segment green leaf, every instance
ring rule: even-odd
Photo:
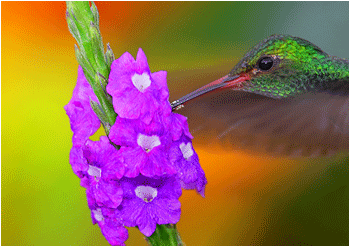
[[[97,76],[101,86],[102,86],[103,89],[105,89],[108,83],[108,79],[105,78],[102,74],[98,73],[97,72]]]
[[[97,25],[95,26],[99,26],[99,13],[96,6],[94,2],[92,0],[91,5],[91,11],[93,15],[94,21],[94,23]]]
[[[107,64],[108,68],[110,68],[112,63],[115,59],[114,53],[113,52],[108,42],[107,45],[107,50],[105,54],[105,60]]]
[[[81,53],[79,49],[76,45],[74,45],[76,57],[79,64],[80,64],[84,71],[84,75],[85,75],[87,79],[90,83],[90,85],[92,81],[93,83],[93,76],[95,73],[93,68],[89,62],[89,61],[85,59],[85,58]]]
[[[66,11],[66,17],[68,25],[69,30],[70,32],[77,41],[79,43],[81,43],[81,38],[76,25],[68,11]]]
[[[90,99],[90,104],[93,110],[99,119],[102,123],[102,124],[106,125],[108,123],[108,119],[105,113],[99,104]]]
[[[90,22],[90,26],[89,28],[91,36],[91,40],[94,56],[98,69],[99,72],[105,76],[109,76],[108,75],[107,65],[104,59],[104,48],[101,35],[99,30],[97,26],[92,22]]]

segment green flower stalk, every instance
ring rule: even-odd
[[[111,98],[106,91],[111,64],[114,59],[114,55],[109,45],[107,45],[107,51],[104,55],[104,47],[101,34],[99,28],[99,14],[96,6],[92,1],[91,8],[88,1],[81,1],[77,2],[73,1],[67,1],[67,9],[66,16],[69,29],[78,44],[79,48],[75,45],[75,52],[79,65],[83,68],[84,74],[92,88],[99,101],[99,105],[92,103],[92,107],[94,111],[99,118],[103,125],[108,136],[110,127],[113,125],[116,119],[117,115],[114,110]]]
[[[150,237],[146,237],[146,239],[149,244],[149,245],[156,246],[182,246],[184,245],[182,241],[178,232],[175,224],[169,224],[167,225],[157,225],[157,227],[155,231]]]

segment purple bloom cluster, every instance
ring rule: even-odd
[[[166,71],[151,73],[144,52],[139,48],[136,60],[128,53],[124,53],[121,57],[112,63],[110,76],[106,90],[112,96],[114,109],[118,116],[110,131],[109,136],[101,136],[99,141],[92,141],[88,138],[100,128],[100,122],[90,105],[90,100],[97,102],[97,98],[85,77],[82,68],[78,68],[78,79],[71,101],[64,107],[69,117],[73,134],[73,146],[70,153],[70,162],[74,172],[81,180],[81,186],[86,188],[87,197],[93,223],[98,223],[103,234],[111,245],[123,245],[129,236],[126,227],[138,227],[145,236],[151,236],[155,230],[157,224],[174,224],[179,221],[181,212],[179,198],[182,192],[181,188],[188,189],[196,189],[204,198],[204,191],[207,181],[191,142],[192,136],[189,132],[186,117],[171,112],[171,107],[168,100],[169,94],[166,82]],[[120,146],[119,151],[114,147]]]

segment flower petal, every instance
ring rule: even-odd
[[[119,208],[125,224],[129,226],[137,226],[144,235],[151,236],[156,228],[156,224],[174,224],[178,222],[181,214],[180,203],[178,200],[181,194],[181,186],[175,176],[170,177],[166,176],[155,178],[149,178],[141,175],[134,178],[122,178],[120,182],[124,192],[122,204]]]
[[[148,65],[147,58],[144,52],[140,47],[137,54],[136,62],[137,72],[141,73],[145,72],[149,72],[147,73],[150,74],[149,66]]]
[[[153,209],[157,212],[157,218],[156,220],[157,224],[175,224],[180,220],[181,212],[181,203],[176,199],[165,199],[165,198],[162,200],[158,200],[154,203],[157,209]]]
[[[93,91],[90,85],[86,79],[84,75],[83,69],[79,66],[78,71],[78,76],[77,83],[70,101],[64,108],[66,112],[70,119],[71,128],[74,134],[73,139],[73,143],[77,143],[81,144],[85,142],[88,138],[96,132],[100,126],[100,122],[98,118],[92,109],[90,105],[90,99],[96,102],[99,102]]]
[[[110,244],[114,246],[123,246],[126,244],[124,243],[128,238],[128,230],[119,223],[117,222],[113,219],[107,218],[106,220],[98,222],[101,229],[102,234],[104,235],[106,239],[109,243]]]
[[[191,141],[187,136],[183,135],[179,140],[173,143],[170,149],[169,155],[170,161],[175,168],[176,166],[178,178],[180,179],[182,188],[187,189],[196,189],[199,194],[204,198],[205,187],[207,183],[207,180],[204,172],[200,165],[198,156],[195,152],[191,143]],[[187,150],[190,148],[192,150]]]
[[[139,147],[134,147],[136,148],[130,147],[121,147],[120,151],[125,163],[125,176],[128,177],[135,177],[139,175],[140,171],[140,167],[147,161],[147,157],[143,150]]]
[[[70,155],[70,163],[72,167],[73,171],[78,177],[82,178],[89,168],[89,166],[86,160],[83,155],[83,146],[81,145],[76,144],[71,148]]]
[[[112,181],[106,182],[101,179],[100,181],[94,184],[92,190],[93,190],[97,205],[99,206],[103,206],[111,208],[117,208],[120,204],[122,200],[123,191],[119,184],[115,181],[111,180]]]
[[[151,212],[146,212],[148,213],[142,213],[138,219],[137,218],[136,224],[141,232],[146,236],[149,237],[152,235],[156,228],[156,221],[150,216]],[[151,210],[147,210],[145,211],[149,211]]]

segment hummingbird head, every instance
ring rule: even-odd
[[[227,83],[235,90],[242,90],[274,98],[281,98],[316,89],[323,89],[327,87],[326,83],[339,78],[335,77],[348,77],[348,64],[343,63],[347,70],[342,70],[333,64],[340,60],[325,53],[320,48],[306,40],[288,35],[272,35],[255,46],[241,59],[228,75],[228,79],[238,77],[231,82]],[[239,83],[233,83],[236,79]],[[240,81],[239,78],[245,79]]]
[[[259,43],[248,52],[227,75],[187,95],[172,103],[173,108],[174,108],[192,99],[211,91],[216,91],[220,89],[225,89],[240,90],[262,95],[272,98],[283,98],[314,90],[335,90],[340,87],[344,88],[345,84],[348,88],[349,75],[348,60],[330,56],[315,45],[304,39],[287,35],[273,35]]]

